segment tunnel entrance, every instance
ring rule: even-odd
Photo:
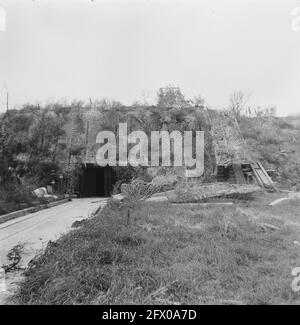
[[[82,174],[80,178],[80,197],[107,197],[111,196],[113,185],[113,172],[110,166],[101,167],[93,164],[88,164],[83,167]]]

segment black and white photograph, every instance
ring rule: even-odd
[[[90,306],[96,321],[122,321],[128,323],[150,320],[200,320],[204,306],[300,305],[300,0],[0,0],[0,306],[57,305]]]

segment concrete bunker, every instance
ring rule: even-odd
[[[82,166],[82,172],[80,178],[79,191],[81,197],[107,197],[111,196],[113,188],[114,180],[114,176],[113,169],[109,166],[101,167],[95,164],[87,164]]]

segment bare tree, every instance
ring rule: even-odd
[[[229,109],[234,113],[237,118],[240,117],[241,114],[246,111],[247,107],[246,106],[247,102],[249,101],[250,95],[246,95],[241,91],[236,91],[230,96],[230,100]]]
[[[276,110],[277,110],[276,106],[268,106],[264,108],[259,106],[260,107],[255,108],[254,111],[255,117],[266,117],[275,116],[276,114]]]

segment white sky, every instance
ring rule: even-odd
[[[222,108],[228,104],[230,94],[237,89],[251,94],[251,104],[261,106],[272,104],[277,106],[279,115],[300,113],[300,32],[292,31],[292,9],[300,6],[300,0],[200,0],[196,1],[110,0],[0,0],[0,6],[6,10],[6,31],[0,31],[0,111],[4,111],[5,89],[9,89],[10,102],[11,106],[29,102],[42,102],[61,99],[82,99],[107,97],[118,100],[128,105],[141,98],[144,92],[153,98],[158,88],[169,84],[180,86],[187,98],[201,94],[211,106]]]

